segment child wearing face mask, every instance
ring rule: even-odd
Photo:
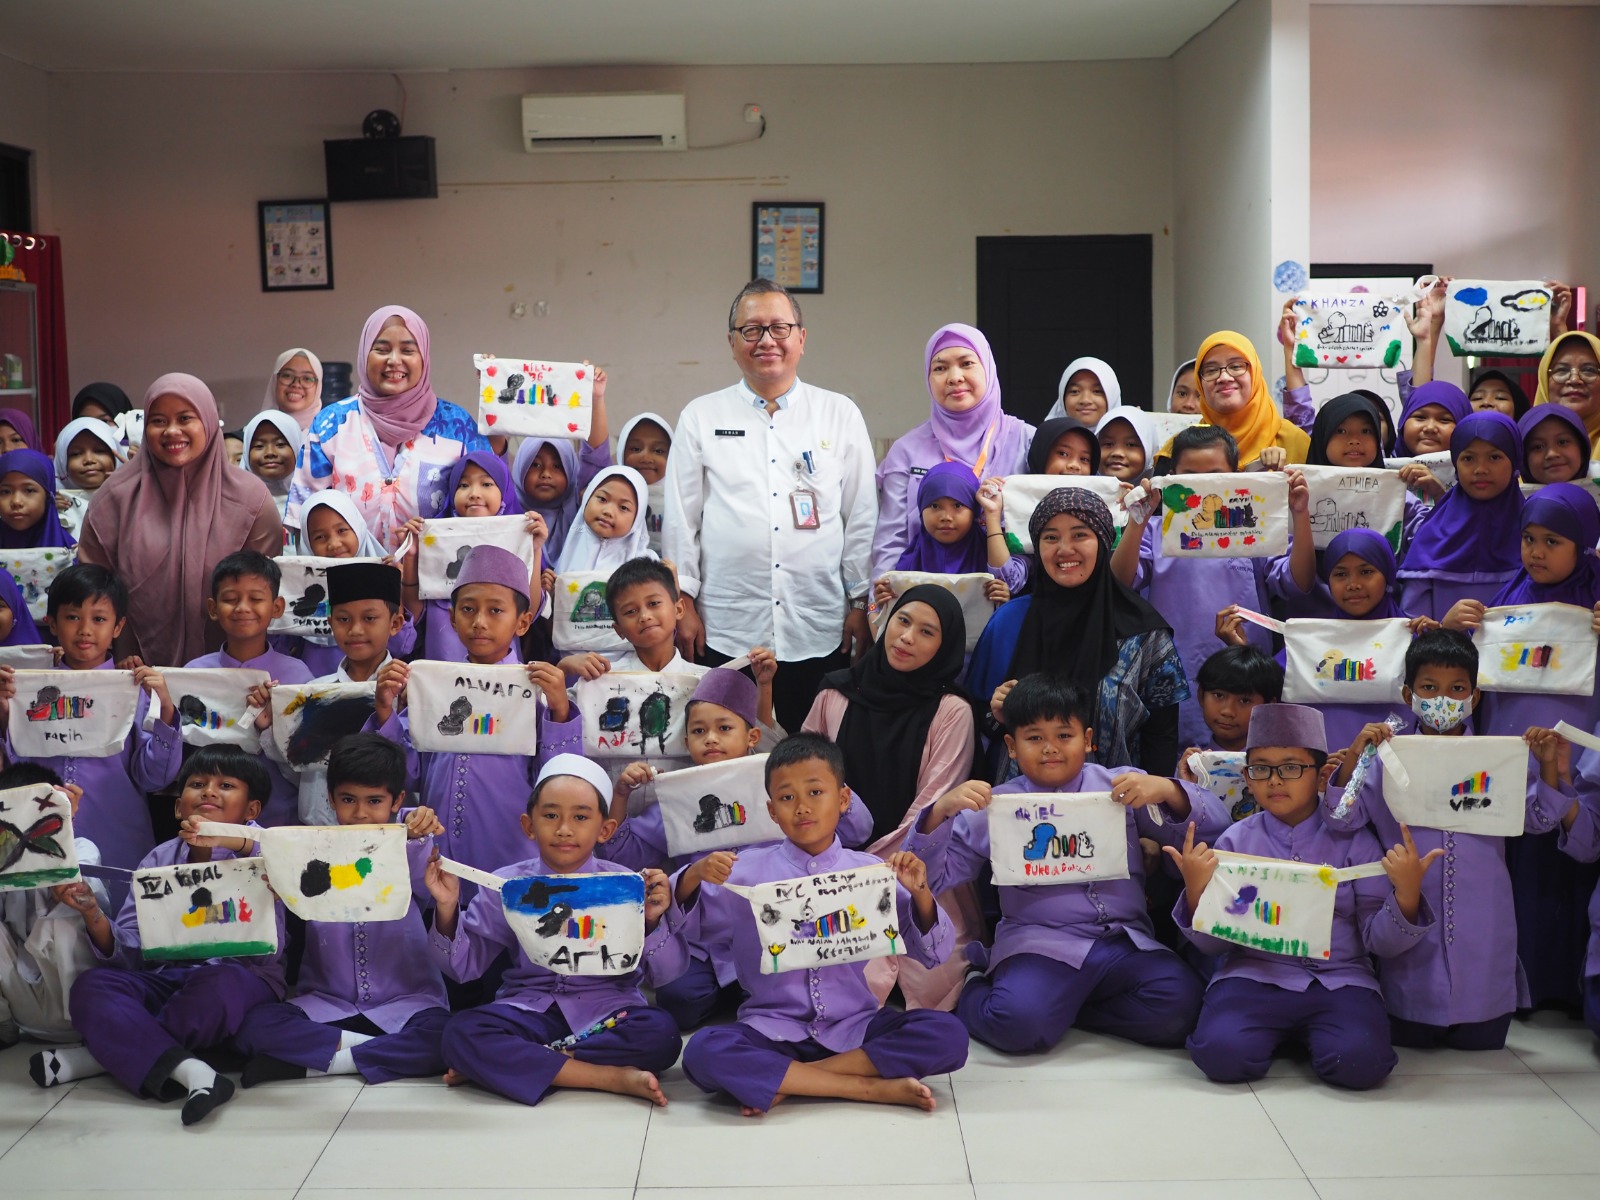
[[[1410,953],[1384,963],[1383,993],[1395,1045],[1476,1050],[1501,1049],[1515,1009],[1529,1006],[1528,984],[1518,957],[1517,924],[1506,858],[1506,838],[1412,827],[1412,836],[1419,855],[1439,854],[1441,861],[1422,880],[1423,895],[1436,918]],[[1416,717],[1410,732],[1426,736],[1470,736],[1470,716],[1478,704],[1476,647],[1458,632],[1444,628],[1417,637],[1407,651],[1404,697]],[[1382,841],[1398,836],[1401,828],[1382,798],[1382,759],[1373,760],[1357,797],[1345,812],[1338,812],[1343,790],[1362,751],[1395,736],[1391,725],[1377,723],[1364,726],[1351,744],[1323,801],[1323,817],[1330,828],[1350,832],[1369,825]],[[1530,728],[1523,732],[1532,752],[1526,798],[1525,829],[1532,834],[1556,829],[1577,800],[1569,781],[1562,784],[1556,764],[1561,738],[1544,729]]]
[[[113,426],[97,418],[79,417],[68,423],[57,438],[54,458],[55,472],[58,483],[56,503],[62,526],[71,537],[77,537],[90,500],[95,492],[126,459],[126,453]]]
[[[1519,838],[1506,851],[1517,908],[1520,952],[1528,977],[1533,1004],[1554,1000],[1575,1002],[1574,982],[1579,976],[1581,938],[1573,933],[1585,923],[1584,908],[1600,870],[1573,862],[1560,851],[1557,833]],[[1593,627],[1600,631],[1600,563],[1593,548],[1600,539],[1600,515],[1590,494],[1571,482],[1545,485],[1525,502],[1521,523],[1521,572],[1488,602],[1488,607],[1559,602],[1591,609]],[[1486,695],[1477,722],[1485,734],[1518,736],[1531,726],[1549,728],[1564,720],[1585,731],[1600,725],[1600,700],[1592,687],[1586,695],[1529,694],[1499,691]],[[1445,625],[1471,636],[1483,621],[1484,603],[1463,599],[1446,614]]]
[[[1401,605],[1407,612],[1440,620],[1461,600],[1487,601],[1517,575],[1523,498],[1515,477],[1522,454],[1521,440],[1514,422],[1498,412],[1471,413],[1452,428],[1449,445],[1458,480],[1435,507],[1420,514],[1415,528],[1406,531],[1406,551],[1398,573],[1402,583]],[[1412,400],[1425,393],[1419,387]]]

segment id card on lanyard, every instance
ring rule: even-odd
[[[804,451],[795,462],[796,486],[789,496],[795,529],[800,530],[815,530],[820,528],[820,518],[818,510],[816,492],[807,485],[809,476],[815,473],[814,458],[812,451]]]

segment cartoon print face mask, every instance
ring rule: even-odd
[[[1436,733],[1446,733],[1454,729],[1466,719],[1470,712],[1470,704],[1466,701],[1444,696],[1423,698],[1413,695],[1410,706],[1423,724]]]

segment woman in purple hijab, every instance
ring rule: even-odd
[[[966,466],[976,481],[1024,472],[1034,428],[1002,410],[1001,391],[992,351],[983,333],[970,326],[951,323],[938,329],[926,345],[924,375],[930,398],[930,417],[895,442],[876,472],[879,512],[872,553],[872,575],[875,580],[897,563],[921,527],[921,511],[915,504],[915,480],[942,461]]]
[[[1449,446],[1458,481],[1423,518],[1411,538],[1398,574],[1402,582],[1402,607],[1408,612],[1442,621],[1453,605],[1464,599],[1486,602],[1516,576],[1520,553],[1523,501],[1516,475],[1522,456],[1521,438],[1513,421],[1497,411],[1470,413],[1454,425]],[[1425,391],[1419,387],[1412,399]]]

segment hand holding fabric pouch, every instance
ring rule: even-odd
[[[1404,734],[1381,743],[1376,754],[1383,767],[1383,798],[1395,818],[1406,825],[1447,831],[1506,837],[1520,835],[1524,830],[1529,751],[1522,738],[1499,736],[1441,737]]]
[[[534,876],[519,878],[502,877],[441,857],[440,868],[499,895],[507,922],[530,962],[559,974],[583,976],[612,976],[629,974],[639,966],[645,941],[643,876],[629,872]]]
[[[1129,810],[1113,800],[1110,792],[1020,793],[995,796],[987,810],[993,880],[997,886],[1034,886],[1129,879],[1127,824]]]
[[[1344,868],[1216,851],[1218,866],[1192,914],[1193,930],[1262,952],[1323,961],[1331,956],[1332,927],[1337,884],[1385,874],[1381,861]]]
[[[782,839],[783,834],[770,815],[764,779],[766,753],[657,774],[652,787],[660,809],[669,855],[680,857]]]
[[[153,961],[182,961],[275,954],[279,947],[275,900],[266,878],[265,864],[257,856],[135,870],[130,895],[134,901],[143,957]]]
[[[406,851],[406,828],[402,824],[262,828],[216,822],[199,822],[197,833],[208,836],[258,840],[270,887],[293,913],[307,921],[338,923],[377,922],[402,919],[409,911],[411,898],[410,872]]]
[[[79,872],[72,827],[72,803],[66,792],[47,783],[0,791],[0,891],[27,889],[58,885],[79,879]]]
[[[1472,638],[1479,650],[1479,686],[1483,691],[1585,696],[1593,694],[1596,681],[1597,637],[1592,628],[1593,614],[1590,608],[1561,603],[1539,603],[1488,608]]]
[[[980,635],[995,611],[995,605],[985,597],[985,589],[994,576],[987,573],[950,574],[899,570],[886,572],[879,581],[887,583],[897,597],[914,586],[928,584],[945,588],[959,601],[965,621],[966,650],[969,654],[976,646]],[[879,606],[875,600],[869,603],[869,619],[874,638],[881,638],[894,602]]]
[[[1274,557],[1287,553],[1289,524],[1287,476],[1280,471],[1173,475],[1159,479],[1162,500],[1161,549],[1165,557]]]
[[[1402,617],[1368,620],[1292,619],[1285,623],[1285,667],[1284,702],[1305,704],[1346,703],[1360,704],[1400,702],[1406,652],[1412,640],[1410,622]]]
[[[904,954],[899,926],[895,872],[886,863],[811,876],[750,886],[726,884],[720,886],[748,900],[763,950],[760,973],[768,975]]]
[[[248,694],[254,687],[271,682],[268,671],[242,668],[172,668],[161,671],[175,708],[180,734],[187,745],[234,745],[255,754],[259,749],[259,735],[248,702]],[[151,704],[147,708],[142,727],[147,732],[153,730],[159,717],[159,705]]]
[[[1501,281],[1454,279],[1447,286],[1443,327],[1443,335],[1455,357],[1482,356],[1540,357],[1548,345],[1554,294],[1551,287],[1539,280]]]
[[[484,354],[473,354],[473,365],[478,374],[478,431],[484,435],[558,437],[576,440],[586,439],[591,431],[594,377],[594,368],[588,364],[555,362],[529,358],[505,358]]]
[[[1079,476],[1018,474],[1004,477],[1002,496],[1002,517],[1006,532],[1004,537],[1011,554],[1032,553],[1035,549],[1029,535],[1029,522],[1034,511],[1046,495],[1060,488],[1075,487],[1090,490],[1105,500],[1111,512],[1114,526],[1119,529],[1127,524],[1128,515],[1119,501],[1127,486],[1114,477],[1101,475]]]
[[[16,756],[28,758],[69,757],[104,758],[120,753],[132,727],[140,694],[132,671],[19,670],[14,673],[15,692],[8,703],[8,733]]]

